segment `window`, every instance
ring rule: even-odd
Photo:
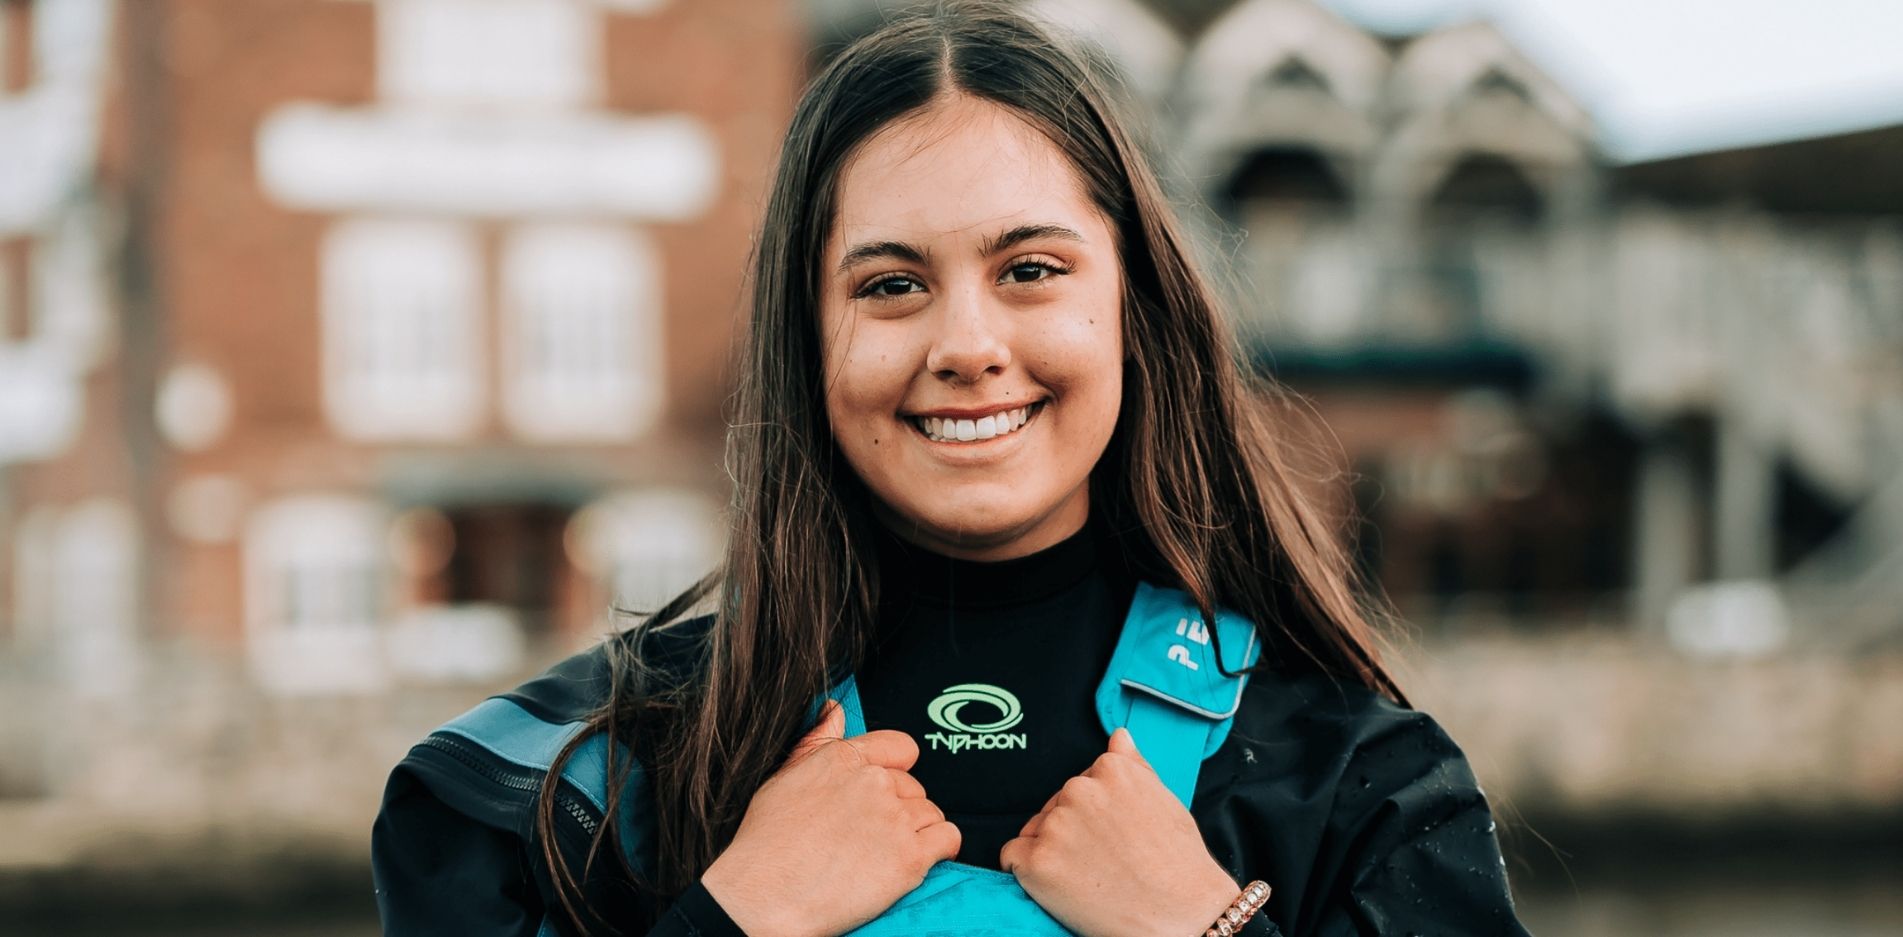
[[[386,610],[387,554],[384,546],[387,522],[380,504],[354,496],[309,494],[283,498],[258,509],[247,524],[244,543],[245,603],[248,647],[254,674],[267,688],[288,693],[374,690],[385,684],[380,624]]]
[[[351,219],[334,226],[326,239],[322,258],[324,397],[331,420],[344,435],[368,439],[443,439],[467,436],[479,426],[483,412],[479,343],[481,265],[477,241],[467,228],[444,222]]]
[[[598,11],[573,0],[383,0],[378,7],[378,71],[383,97],[398,103],[492,108],[586,106],[599,100],[602,44]]]
[[[639,613],[653,612],[717,566],[725,545],[724,528],[719,511],[706,497],[694,491],[659,488],[621,493],[598,501],[581,510],[572,521],[567,539],[573,562],[603,586],[602,604]]]
[[[502,262],[503,300],[500,356],[504,367],[506,420],[518,436],[539,441],[610,441],[631,439],[650,426],[657,417],[663,393],[660,265],[650,241],[627,228],[603,225],[542,225],[519,230],[507,242]]]

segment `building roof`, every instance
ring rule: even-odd
[[[1621,166],[1612,171],[1614,190],[1621,200],[1648,199],[1673,205],[1700,206],[1743,203],[1779,213],[1884,215],[1903,214],[1903,174],[1895,168],[1903,164],[1903,124],[1892,126],[1772,144],[1713,151]]]

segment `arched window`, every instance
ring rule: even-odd
[[[1457,160],[1435,188],[1429,200],[1431,210],[1440,214],[1475,214],[1496,216],[1528,224],[1539,222],[1545,211],[1545,198],[1520,167],[1503,157],[1488,153],[1474,153]]]
[[[1227,195],[1231,204],[1242,205],[1263,200],[1337,205],[1348,200],[1347,188],[1335,170],[1319,152],[1307,147],[1265,147],[1254,152],[1244,159],[1232,178]]]
[[[1414,323],[1423,338],[1456,344],[1484,338],[1510,337],[1518,333],[1537,334],[1549,319],[1550,284],[1541,229],[1546,213],[1546,199],[1524,170],[1506,158],[1490,153],[1471,153],[1455,161],[1430,195],[1424,215],[1424,268],[1422,316]]]
[[[1365,263],[1351,229],[1348,187],[1332,164],[1320,152],[1303,147],[1273,147],[1257,150],[1244,159],[1228,186],[1229,219],[1244,233],[1240,270],[1246,281],[1240,311],[1246,329],[1264,342],[1327,345],[1349,340],[1359,326],[1364,300]]]

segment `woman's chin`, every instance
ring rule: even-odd
[[[1051,529],[1050,515],[1027,511],[1005,512],[975,508],[963,512],[941,508],[924,514],[908,516],[899,514],[893,527],[905,538],[940,553],[958,558],[988,561],[1008,559],[1032,553],[1056,543],[1071,532]]]

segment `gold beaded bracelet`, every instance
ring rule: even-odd
[[[1203,937],[1232,937],[1266,902],[1272,888],[1261,880],[1255,880],[1244,888],[1239,896],[1205,933]]]

